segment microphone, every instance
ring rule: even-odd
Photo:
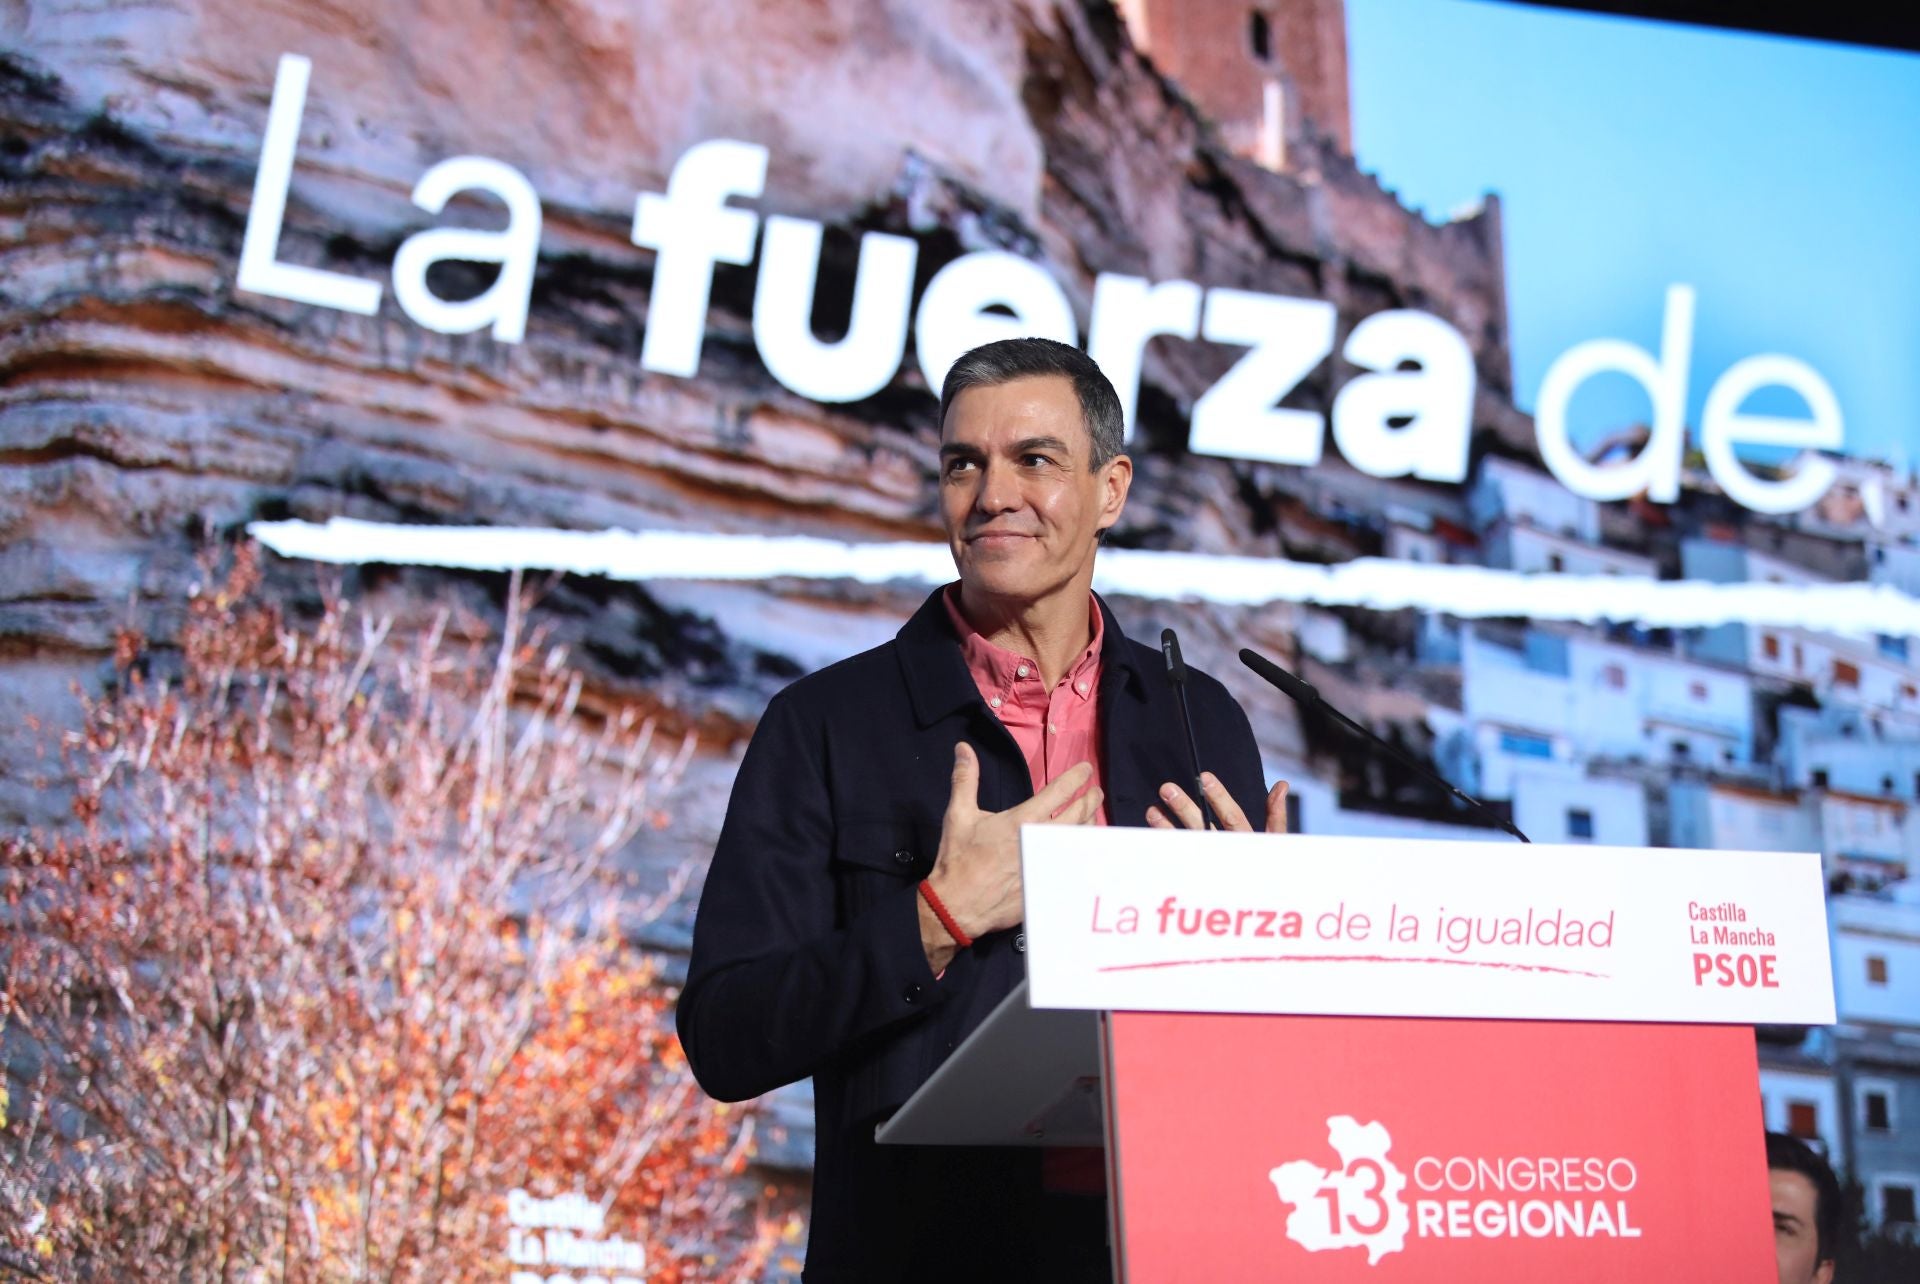
[[[1221,827],[1200,785],[1201,768],[1185,683],[1187,674],[1177,637],[1172,628],[1164,628],[1161,637],[1161,647],[1166,664],[1168,681],[1176,693],[1189,751],[1189,759],[1193,775],[1193,796],[1201,809],[1205,828],[1217,830]]]
[[[1422,778],[1436,785],[1473,813],[1485,819],[1524,842],[1532,841],[1511,822],[1481,802],[1455,787],[1438,774],[1373,731],[1349,718],[1326,701],[1315,687],[1251,650],[1243,648],[1238,653],[1243,664],[1305,708],[1321,712],[1350,733],[1382,749],[1396,761]]]

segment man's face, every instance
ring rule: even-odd
[[[1119,518],[1131,479],[1131,462],[1121,455],[1096,472],[1089,468],[1092,446],[1073,385],[1066,376],[1039,376],[965,390],[951,402],[942,431],[940,496],[943,524],[965,590],[1010,603],[1032,603],[1069,588],[1084,574],[1090,577],[1096,534]]]
[[[1817,1191],[1813,1182],[1801,1172],[1771,1168],[1770,1176],[1779,1284],[1831,1284],[1834,1262],[1819,1262],[1816,1222]]]

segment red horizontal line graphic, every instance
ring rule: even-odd
[[[1547,965],[1437,957],[1321,955],[1297,955],[1238,956],[1195,959],[1178,959],[1104,965],[1095,970],[1102,973],[1179,967],[1245,963],[1341,963],[1434,964],[1544,973],[1610,980],[1610,974]]]

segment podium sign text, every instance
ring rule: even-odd
[[[1817,854],[1529,845],[1507,842],[1425,842],[1028,825],[1023,837],[1030,994],[1035,1008],[1757,1024],[1830,1024],[1835,1015],[1821,871]]]

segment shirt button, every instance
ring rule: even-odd
[[[1078,683],[1076,687],[1077,691],[1084,695],[1088,690],[1088,685],[1085,681]]]
[[[990,699],[989,703],[992,708],[997,709],[1002,707],[1003,701],[1001,697],[995,696]]]
[[[1055,724],[1049,723],[1047,727],[1049,734],[1058,734],[1058,729]]]
[[[922,996],[924,992],[923,987],[917,983],[910,983],[902,993],[903,1000],[909,1004],[916,1003]]]
[[[911,866],[915,861],[915,855],[911,850],[901,849],[894,852],[893,859],[902,866]]]
[[[1028,676],[1030,672],[1029,666],[1023,664],[1017,667],[1016,674],[1017,677],[1024,678]]]
[[[1026,948],[1026,941],[1024,932],[1019,932],[1014,939],[1013,946],[1016,952],[1024,953]]]

